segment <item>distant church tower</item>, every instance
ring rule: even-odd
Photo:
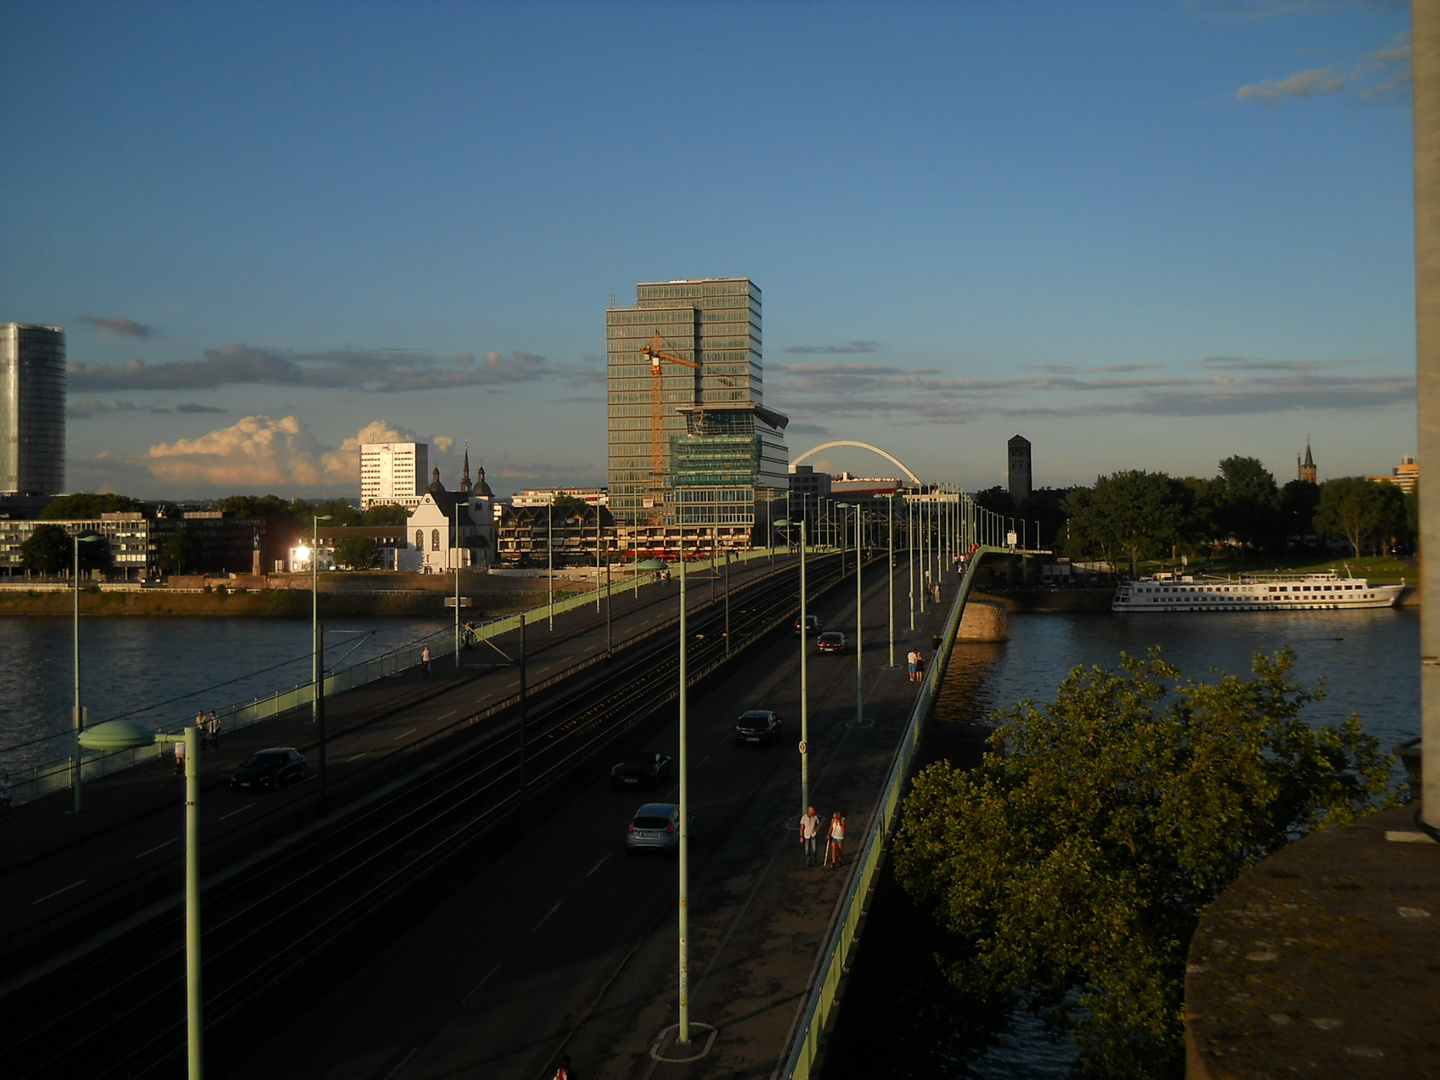
[[[1032,489],[1031,442],[1018,434],[1008,441],[1008,487],[1011,498],[1017,507],[1029,499]]]
[[[460,492],[465,493],[470,492],[472,486],[470,474],[470,466],[468,458],[468,439],[465,446],[462,481],[460,483]]]
[[[1308,440],[1303,462],[1297,455],[1298,479],[1313,484],[1317,483],[1317,470]]]

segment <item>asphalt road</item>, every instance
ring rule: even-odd
[[[320,997],[277,1034],[256,1032],[254,1051],[242,1062],[210,1063],[215,1074],[255,1080],[281,1075],[386,1080],[474,1076],[534,1080],[548,1076],[556,1054],[565,1047],[583,1077],[769,1076],[793,1020],[815,952],[849,871],[804,870],[795,826],[800,810],[798,644],[784,635],[761,647],[704,693],[693,694],[689,709],[692,811],[691,978],[694,1019],[720,1028],[711,1055],[690,1065],[664,1064],[649,1053],[675,1019],[677,866],[674,857],[625,854],[625,827],[645,795],[611,789],[603,777],[531,811],[527,833],[392,939],[380,942],[349,979]],[[896,629],[900,670],[887,670],[884,569],[878,565],[866,576],[866,722],[855,726],[855,656],[812,655],[809,663],[812,799],[823,813],[842,808],[857,845],[916,689],[904,679],[903,652],[914,641],[926,652],[941,613],[932,611],[914,635]],[[777,748],[737,747],[731,738],[736,715],[753,707],[776,708],[787,720],[786,740]],[[816,607],[828,626],[854,635],[854,593],[842,586]],[[678,725],[670,719],[653,736],[622,748],[678,752]],[[897,580],[897,624],[905,621],[903,565]]]

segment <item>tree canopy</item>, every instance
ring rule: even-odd
[[[1084,1073],[1117,1077],[1179,1076],[1183,1057],[1182,993],[1186,951],[1201,911],[1244,869],[1308,831],[1353,820],[1387,799],[1391,762],[1354,716],[1336,726],[1312,726],[1300,717],[1302,706],[1322,694],[1294,683],[1290,650],[1255,657],[1251,679],[1225,675],[1210,684],[1186,679],[1156,651],[1143,661],[1122,656],[1120,670],[1074,668],[1048,706],[1026,702],[1000,714],[982,766],[967,772],[942,761],[922,771],[907,798],[896,846],[896,879],[952,936],[943,962],[949,980],[971,992],[1024,996],[1081,1046]]]
[[[40,512],[39,517],[44,520],[98,520],[103,513],[130,512],[140,511],[144,506],[139,500],[118,494],[75,493],[57,498]]]
[[[1077,488],[1064,500],[1067,514],[1067,551],[1076,558],[1099,557],[1113,566],[1128,560],[1132,576],[1139,559],[1166,555],[1180,537],[1189,499],[1188,488],[1163,473],[1129,470],[1098,478],[1093,488]]]
[[[375,541],[368,537],[352,537],[343,537],[335,544],[334,555],[336,563],[341,566],[353,570],[367,570],[376,568],[379,564],[379,548]]]
[[[1361,477],[1349,477],[1331,480],[1322,485],[1313,520],[1317,530],[1342,536],[1350,543],[1354,556],[1358,558],[1364,545],[1373,539],[1384,539],[1396,535],[1404,528],[1406,519],[1404,495],[1397,486],[1384,482],[1374,482]]]

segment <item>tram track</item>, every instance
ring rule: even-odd
[[[667,707],[677,696],[678,649],[673,638],[650,634],[645,643],[612,659],[602,687],[584,686],[558,691],[526,717],[522,749],[518,708],[495,715],[465,747],[382,799],[256,865],[253,871],[204,889],[202,955],[207,1037],[233,1038],[242,1016],[255,1015],[267,994],[308,966],[345,936],[383,921],[380,916],[501,822],[515,822],[515,810],[593,761],[612,742]],[[174,910],[0,1003],[6,1070],[20,1077],[140,1077],[172,1074],[183,1060],[185,1001],[183,919]],[[725,662],[787,624],[797,609],[797,582],[787,573],[743,591],[734,599],[727,649],[723,612],[714,608],[692,615],[690,667],[692,685],[714,674]],[[818,595],[841,580],[835,559],[821,559],[812,570],[812,594]]]

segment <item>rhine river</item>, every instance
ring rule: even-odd
[[[928,757],[945,756],[947,724],[972,722],[1028,698],[1039,704],[1049,700],[1069,670],[1078,664],[1117,667],[1121,651],[1142,657],[1153,644],[1189,678],[1211,678],[1211,669],[1248,676],[1255,652],[1274,653],[1288,643],[1297,654],[1293,675],[1307,687],[1324,678],[1325,699],[1307,705],[1301,714],[1316,722],[1337,722],[1354,712],[1387,750],[1420,734],[1419,615],[1414,611],[1392,609],[1348,612],[1119,615],[1100,613],[1010,615],[1010,641],[1002,645],[961,645],[956,649],[926,742]],[[925,1078],[939,1076],[997,1080],[1064,1080],[1075,1055],[1068,1043],[1051,1041],[1040,1022],[1026,1012],[986,1017],[938,976],[931,955],[942,944],[929,930],[928,915],[916,910],[885,874],[866,926],[865,948],[852,973],[839,1020],[840,1031],[826,1080],[858,1080],[863,1077]],[[846,1040],[843,1031],[858,1024],[886,1038]]]

